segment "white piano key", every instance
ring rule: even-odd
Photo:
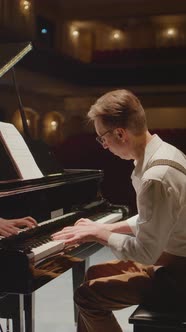
[[[36,248],[33,248],[32,251],[34,254],[34,261],[36,262],[43,259],[52,254],[62,251],[65,245],[63,240],[53,240],[55,241],[50,241],[41,245]]]
[[[102,224],[112,223],[118,221],[122,218],[122,212],[120,212],[114,213],[116,212],[112,213],[101,218],[95,221]]]

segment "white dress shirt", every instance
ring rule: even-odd
[[[186,170],[186,158],[183,153],[173,146],[163,141],[155,134],[152,139],[146,146],[144,155],[142,160],[135,162],[135,167],[131,176],[132,182],[136,192],[138,215],[128,219],[127,221],[135,236],[133,237],[129,235],[114,233],[109,237],[108,243],[117,258],[125,261],[130,260],[137,261],[144,264],[154,264],[163,252],[167,252],[174,255],[186,257],[186,175],[172,167],[165,165],[161,165],[155,166],[149,169],[148,168],[154,160],[161,159],[167,159],[175,161],[182,165]]]

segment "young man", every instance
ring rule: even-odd
[[[25,218],[12,219],[8,219],[0,218],[0,236],[4,236],[7,237],[11,235],[19,233],[18,232],[20,227],[26,227],[31,228],[37,226],[37,222],[31,217],[23,217]]]
[[[186,158],[181,151],[163,141],[156,135],[151,135],[147,128],[145,113],[139,99],[127,90],[116,90],[103,95],[90,109],[88,116],[93,122],[98,136],[97,140],[101,143],[104,149],[108,149],[114,154],[125,160],[134,159],[134,170],[132,174],[132,182],[136,192],[138,214],[127,220],[108,225],[97,224],[87,219],[79,219],[73,227],[67,227],[54,235],[54,239],[63,239],[67,243],[80,243],[90,241],[96,241],[110,247],[118,259],[114,261],[90,267],[87,272],[86,280],[76,292],[74,298],[79,309],[78,332],[121,332],[122,330],[115,318],[112,311],[136,304],[143,303],[155,305],[171,305],[184,302],[186,297],[186,281],[185,277],[186,269]]]

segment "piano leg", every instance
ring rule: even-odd
[[[21,294],[17,295],[19,304],[17,314],[12,317],[12,320],[13,332],[33,332],[35,331],[34,312],[35,296],[33,292],[32,294],[27,294],[25,295]]]
[[[86,259],[80,262],[75,263],[72,268],[73,287],[73,294],[75,291],[81,284],[84,280],[86,271],[89,266],[89,257],[86,258]],[[78,313],[77,307],[76,306],[74,302],[74,318],[75,324],[77,323]]]
[[[12,295],[12,296],[17,298],[18,308],[17,306],[16,311],[12,317],[12,322],[13,332],[24,332],[24,299],[24,295],[18,294],[20,295]]]
[[[24,297],[24,301],[25,319],[25,332],[34,332],[35,330],[35,321],[34,317],[35,311],[35,293],[31,293],[29,294],[25,294]]]
[[[20,322],[19,318],[13,318],[12,321],[13,332],[16,332],[21,331],[20,326]]]

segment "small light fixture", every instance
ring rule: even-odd
[[[28,127],[29,127],[31,123],[30,119],[27,118],[26,120]]]
[[[41,31],[42,34],[47,34],[47,32],[48,32],[46,28],[42,28]]]
[[[166,32],[167,36],[172,37],[174,37],[176,34],[176,30],[173,28],[168,28]]]
[[[58,126],[58,122],[54,120],[53,119],[50,123],[52,132],[53,131],[57,131],[56,130]]]
[[[31,2],[27,0],[21,0],[20,3],[20,5],[23,11],[28,12],[29,11],[31,6]]]
[[[121,38],[120,32],[116,31],[113,33],[113,39],[118,40]]]
[[[74,38],[78,38],[79,36],[79,31],[75,29],[75,30],[72,31],[72,35]]]

